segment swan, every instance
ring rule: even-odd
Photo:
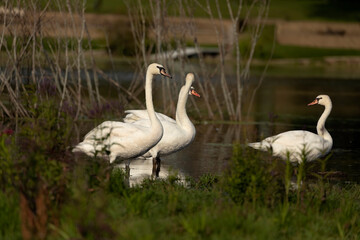
[[[148,65],[146,76],[145,87],[146,111],[147,115],[150,120],[147,126],[137,124],[114,121],[105,121],[86,134],[83,141],[76,145],[72,152],[83,152],[90,156],[95,156],[104,157],[108,156],[111,164],[118,156],[121,159],[131,159],[142,155],[159,142],[163,134],[163,127],[155,114],[152,97],[152,82],[155,75],[162,75],[171,78],[171,76],[166,73],[165,69],[162,65],[155,63]]]
[[[189,95],[201,96],[199,95],[192,86],[194,79],[194,74],[188,73],[186,76],[186,84],[180,89],[176,111],[176,120],[173,119],[161,113],[156,113],[164,129],[164,133],[163,136],[159,142],[147,152],[142,155],[141,158],[153,158],[153,163],[154,171],[157,171],[157,176],[160,169],[160,156],[168,155],[183,149],[191,143],[195,137],[196,131],[194,126],[188,117],[186,110],[186,105]],[[144,110],[128,110],[124,113],[128,113],[124,119],[124,122],[132,123],[147,127],[150,123],[149,118]]]
[[[273,156],[279,157],[285,160],[289,159],[293,163],[301,163],[305,156],[307,161],[313,161],[327,154],[331,150],[333,143],[333,139],[325,127],[325,122],[329,115],[332,109],[332,103],[330,97],[327,95],[318,95],[314,101],[308,104],[308,106],[319,104],[325,107],[324,111],[318,121],[317,126],[317,134],[307,131],[300,130],[288,131],[265,139],[260,142],[250,143],[247,145],[253,148],[264,151],[271,150]]]

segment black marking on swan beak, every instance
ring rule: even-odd
[[[156,67],[159,68],[160,74],[167,77],[172,78],[172,76],[166,73],[166,72],[165,68],[158,66]]]

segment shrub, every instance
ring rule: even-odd
[[[56,221],[58,213],[57,211],[65,199],[67,191],[67,175],[68,164],[71,160],[67,147],[70,139],[70,130],[69,125],[65,116],[58,117],[58,109],[53,101],[45,101],[41,104],[32,104],[30,112],[31,116],[23,122],[16,133],[10,136],[4,134],[0,138],[0,173],[1,185],[4,190],[14,190],[20,197],[20,211],[22,228],[22,234],[24,239],[45,239],[47,235],[47,231],[48,223]],[[34,98],[33,103],[38,102]]]
[[[222,183],[225,193],[229,195],[232,200],[238,203],[251,202],[255,204],[256,202],[271,203],[279,199],[283,188],[275,168],[275,162],[271,163],[263,160],[258,152],[252,150],[241,146],[234,146],[232,161],[228,171],[225,175]]]

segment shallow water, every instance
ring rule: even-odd
[[[291,68],[287,67],[270,67],[268,73],[255,96],[253,105],[249,112],[249,116],[245,117],[252,91],[259,81],[259,77],[253,76],[246,85],[247,87],[244,91],[244,122],[216,124],[196,124],[197,133],[194,142],[189,146],[181,151],[169,156],[163,157],[161,173],[165,175],[172,171],[176,171],[185,176],[197,177],[203,174],[210,173],[221,174],[228,165],[232,154],[232,148],[234,143],[242,144],[254,141],[289,130],[307,130],[316,133],[316,124],[323,110],[323,106],[307,106],[317,95],[326,94],[331,97],[333,104],[333,109],[326,123],[326,127],[332,136],[334,142],[331,157],[327,164],[327,169],[343,173],[341,180],[360,181],[360,141],[359,137],[360,131],[360,109],[359,105],[360,95],[360,77],[358,68],[352,67],[343,68],[332,66],[325,66],[314,68],[304,66]],[[151,165],[142,161],[133,162],[130,166],[133,173],[137,172],[143,176],[149,176],[153,173]],[[133,77],[130,69],[126,68],[116,72],[110,72],[114,79],[121,79],[122,84],[128,84]],[[117,92],[113,92],[113,88],[103,87],[102,92],[110,99],[117,98]],[[83,137],[86,132],[93,128],[95,124],[88,124],[80,129],[79,140]],[[155,107],[162,103],[158,95],[154,95]],[[190,100],[187,105],[187,109],[191,111],[193,106]],[[219,80],[217,76],[213,76],[211,80],[216,84]],[[227,74],[231,75],[234,70],[230,65]],[[199,106],[204,105],[201,98],[196,100]],[[261,75],[262,67],[259,71],[253,70]],[[196,89],[196,82],[202,80],[197,78],[194,84]],[[153,83],[158,85],[160,80]]]
[[[318,94],[327,94],[331,97],[333,104],[333,110],[326,123],[326,127],[332,136],[334,143],[330,158],[327,164],[327,170],[340,172],[341,181],[355,181],[360,182],[360,142],[359,138],[360,130],[360,109],[359,105],[360,93],[360,81],[355,79],[323,78],[307,78],[303,79],[282,77],[266,79],[257,93],[249,118],[244,122],[224,124],[196,124],[197,133],[194,142],[184,150],[162,158],[162,173],[166,174],[170,169],[177,171],[182,175],[196,177],[208,173],[221,174],[229,163],[232,153],[233,143],[243,143],[254,141],[289,130],[305,130],[316,132],[316,123],[323,110],[323,106],[307,106]],[[133,162],[131,169],[143,168],[143,175],[147,172],[141,163]],[[152,170],[150,166],[147,173],[150,177]]]

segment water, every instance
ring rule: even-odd
[[[359,138],[360,130],[360,109],[359,105],[360,93],[360,79],[322,78],[306,78],[272,77],[264,81],[255,98],[254,105],[246,122],[223,124],[196,124],[197,133],[194,142],[185,149],[169,156],[163,157],[161,173],[166,175],[170,171],[177,171],[180,175],[196,177],[206,173],[221,174],[227,167],[231,158],[233,143],[243,143],[254,141],[289,130],[305,130],[316,132],[316,123],[323,110],[323,106],[306,106],[320,94],[327,94],[331,97],[333,104],[333,110],[326,123],[326,127],[332,136],[334,143],[331,153],[332,155],[327,164],[327,170],[336,171],[340,173],[342,181],[355,181],[360,182],[360,142]],[[140,161],[131,163],[131,170],[135,173],[138,169],[142,169],[141,174],[150,176],[152,171],[151,165],[144,167],[145,163]],[[189,109],[192,104],[188,104]]]
[[[247,142],[257,141],[269,136],[290,130],[307,130],[316,133],[316,123],[323,110],[323,106],[307,106],[317,95],[326,94],[331,97],[333,104],[333,109],[326,123],[326,127],[332,136],[334,143],[331,157],[328,162],[327,169],[344,173],[342,180],[360,181],[360,141],[359,137],[360,131],[360,109],[359,105],[360,95],[360,71],[351,67],[345,69],[333,66],[311,67],[306,66],[302,67],[277,67],[269,68],[268,75],[255,95],[254,102],[248,117],[244,117],[245,122],[216,124],[196,124],[197,133],[194,141],[191,145],[179,152],[162,158],[162,166],[160,174],[164,176],[173,170],[184,176],[196,177],[208,173],[221,174],[228,166],[232,153],[233,143],[243,144]],[[147,162],[134,160],[131,164],[131,173],[143,176],[150,176],[152,172],[152,166]],[[258,82],[259,77],[253,77],[247,84],[248,88],[244,89],[244,109],[247,110],[252,91]],[[132,72],[127,68],[113,74],[113,79],[121,79],[122,84],[128,84],[132,78]],[[80,140],[95,124],[89,124],[80,128]],[[105,88],[100,90],[110,99],[117,97],[117,93]],[[154,95],[155,107],[162,103],[158,95]],[[226,73],[231,75],[234,69],[230,66]],[[191,111],[192,105],[189,100],[186,108]],[[212,78],[213,83],[219,82],[216,76]],[[200,105],[204,105],[201,98],[196,100]],[[153,84],[160,84],[158,80]],[[192,70],[187,68],[186,73]],[[159,85],[154,87],[155,90]],[[194,85],[196,89],[196,81]]]

